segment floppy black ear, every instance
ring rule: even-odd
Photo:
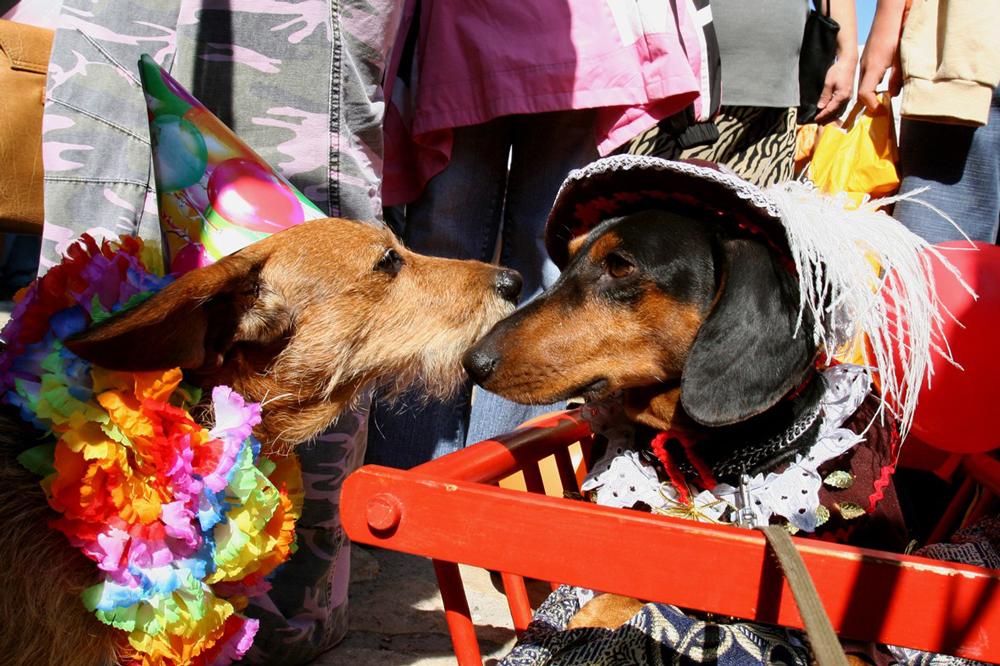
[[[249,250],[221,259],[215,264],[189,272],[145,302],[90,329],[66,339],[64,344],[80,357],[111,370],[148,371],[176,367],[195,369],[217,366],[234,342],[268,337],[257,321],[273,318],[262,312],[260,272],[264,256]]]
[[[722,248],[726,264],[721,292],[714,307],[700,328],[685,365],[681,380],[681,403],[686,413],[703,426],[717,427],[737,423],[767,410],[801,382],[815,355],[811,320],[804,321],[800,331],[794,336],[799,300],[798,288],[794,277],[761,242],[737,239],[722,241]]]

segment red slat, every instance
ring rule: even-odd
[[[537,463],[530,463],[523,468],[522,473],[524,477],[526,489],[530,492],[544,494],[545,492],[543,479]]]
[[[527,628],[532,616],[532,611],[524,578],[515,574],[503,573],[501,575],[505,592],[508,602],[515,631],[519,634]]]
[[[946,509],[928,538],[928,543],[938,543],[947,541],[949,535],[954,532],[967,508],[975,490],[975,481],[970,477],[966,477],[950,501]]]
[[[441,478],[461,479],[482,483],[491,483],[521,470],[533,463],[587,436],[590,432],[588,424],[580,418],[578,410],[571,410],[540,421],[532,425],[495,438],[474,444],[454,454],[441,457],[416,467],[412,471]]]
[[[453,562],[434,559],[433,564],[442,597],[447,622],[459,666],[482,666],[482,658],[458,565]]]
[[[578,492],[579,490],[575,472],[569,451],[565,448],[561,448],[554,452],[555,459],[560,480],[564,492]]]
[[[992,492],[995,496],[1000,496],[1000,461],[988,454],[978,454],[963,457],[963,465],[969,475],[974,478]]]

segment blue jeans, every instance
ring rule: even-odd
[[[28,285],[34,278],[37,272],[41,247],[41,236],[9,233],[0,238],[0,296],[0,301],[10,300],[18,290]]]
[[[418,200],[406,206],[403,240],[414,251],[436,256],[493,261],[518,270],[523,277],[522,305],[556,281],[558,270],[548,257],[544,245],[544,225],[559,187],[570,171],[597,159],[593,111],[569,111],[552,113],[502,117],[483,124],[455,129],[451,161],[446,169],[431,180]],[[477,388],[474,399],[469,385],[452,400],[423,405],[419,394],[404,395],[394,405],[378,400],[372,411],[366,462],[406,469],[480,440],[511,430],[522,422],[561,405],[521,406]]]
[[[939,209],[958,224],[970,239],[996,243],[1000,218],[1000,87],[994,91],[988,125],[977,127],[903,119],[900,134],[900,167],[902,179],[901,192],[908,192],[927,185],[931,188],[917,197]],[[961,234],[936,212],[914,201],[901,201],[895,205],[894,216],[908,228],[932,243],[962,239]]]

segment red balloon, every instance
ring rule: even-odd
[[[966,241],[937,244],[947,260],[957,268],[966,282],[978,296],[977,301],[963,288],[956,278],[936,261],[932,260],[937,291],[942,303],[959,323],[945,316],[944,332],[954,359],[964,370],[954,366],[935,353],[932,362],[934,372],[929,390],[925,384],[921,390],[912,429],[913,433],[929,445],[949,452],[966,454],[988,451],[1000,445],[1000,433],[993,419],[997,409],[997,384],[1000,379],[1000,356],[997,352],[995,336],[1000,329],[1000,247],[980,242],[975,243],[977,250],[972,250]]]
[[[233,158],[223,162],[214,168],[208,183],[208,195],[213,209],[232,224],[262,233],[273,233],[302,222],[304,218],[303,206],[289,187],[265,166],[246,158]]]
[[[207,256],[202,245],[197,243],[192,242],[181,248],[172,259],[170,268],[172,273],[180,275],[211,264],[212,262],[211,258]]]

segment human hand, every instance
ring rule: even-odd
[[[900,35],[908,4],[908,0],[878,0],[876,11],[860,63],[860,73],[858,89],[858,98],[871,113],[879,106],[875,90],[891,66],[892,72],[889,82],[889,89],[891,97],[897,95],[901,89],[902,77],[899,59],[899,45]]]
[[[825,124],[835,120],[841,115],[853,95],[854,73],[857,62],[856,58],[844,57],[838,59],[827,71],[824,88],[817,104],[819,111],[814,119],[817,124]]]
[[[899,94],[902,82],[901,69],[899,62],[898,49],[892,48],[887,54],[884,48],[870,48],[875,45],[869,44],[866,48],[860,62],[860,73],[858,89],[858,98],[865,106],[869,112],[874,112],[879,105],[876,89],[884,78],[886,71],[892,69],[888,83],[888,89],[891,97]]]

